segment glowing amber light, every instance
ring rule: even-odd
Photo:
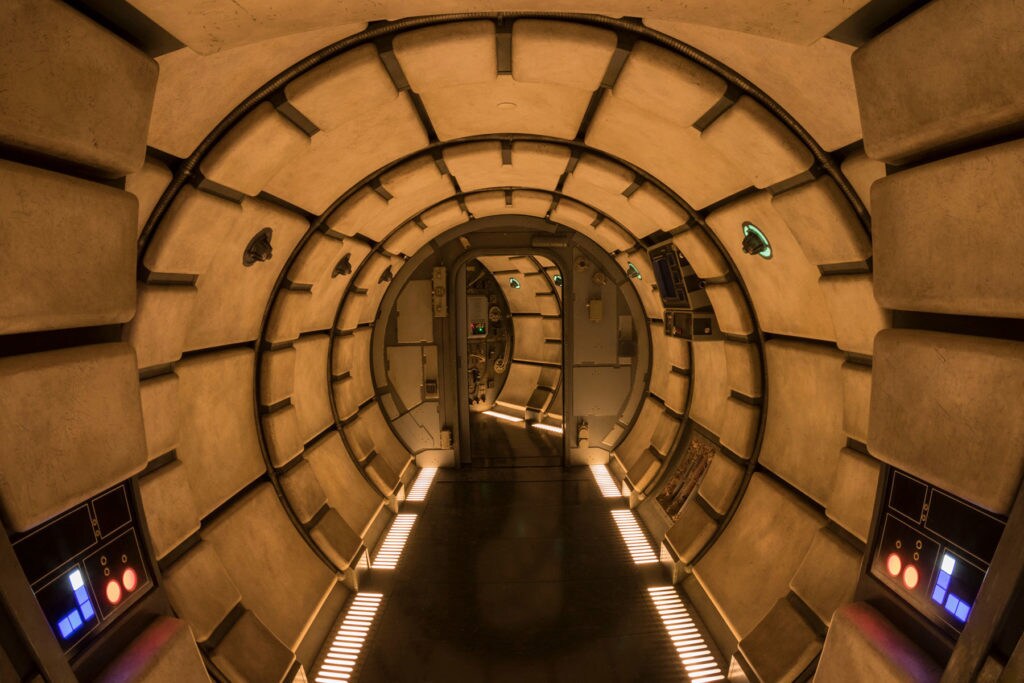
[[[918,585],[919,579],[919,573],[915,566],[911,565],[908,565],[905,570],[903,576],[903,583],[907,588],[912,590]]]
[[[129,592],[133,591],[137,588],[138,582],[137,574],[133,568],[127,568],[123,573],[122,578],[122,582],[125,589]]]
[[[112,580],[107,583],[105,591],[106,597],[110,604],[115,605],[121,601],[122,597],[122,590],[120,585],[116,580]]]
[[[891,553],[887,559],[887,569],[892,576],[898,576],[902,569],[902,563],[899,557],[896,553]]]

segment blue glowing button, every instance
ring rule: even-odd
[[[92,619],[95,615],[95,611],[90,601],[88,600],[80,605],[80,609],[84,620],[88,621]]]
[[[958,606],[954,614],[957,619],[962,622],[966,622],[970,611],[970,606],[966,603],[961,601]]]
[[[933,592],[932,596],[932,600],[937,603],[941,605],[944,601],[946,596],[946,592],[941,585],[936,587]]]
[[[79,611],[76,609],[70,612],[67,618],[69,619],[73,630],[77,630],[81,627],[83,622]]]
[[[950,594],[947,599],[945,605],[945,609],[952,614],[955,614],[956,610],[960,603],[959,599],[955,595]]]
[[[951,577],[949,573],[941,572],[937,580],[937,586],[948,590],[949,584]]]
[[[62,637],[66,639],[76,630],[72,626],[69,618],[65,617],[59,621],[57,625],[59,630]]]

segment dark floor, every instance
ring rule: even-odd
[[[470,418],[470,430],[472,461],[474,467],[511,467],[558,466],[562,465],[563,441],[562,435],[548,431],[533,428],[524,423],[513,423],[481,413],[471,413]]]
[[[371,571],[366,589],[385,593],[380,615],[370,635],[356,679],[362,682],[427,681],[574,681],[681,681],[680,663],[644,589],[650,584],[666,582],[655,564],[641,572],[629,557],[609,510],[624,506],[624,501],[603,499],[588,468],[534,467],[478,468],[439,471],[425,504],[407,508],[420,514],[396,571]]]

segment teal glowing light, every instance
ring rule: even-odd
[[[563,286],[564,280],[561,274],[555,274],[553,278],[553,281],[555,285],[559,287]]]
[[[628,277],[638,280],[642,280],[642,275],[637,267],[631,262],[627,262],[627,266],[626,270]]]
[[[764,233],[755,225],[749,222],[742,223],[743,238],[742,248],[745,253],[753,255],[758,255],[765,259],[772,259],[773,252],[768,239]]]
[[[519,280],[514,277],[509,277],[509,285],[514,289],[520,289],[522,285]]]

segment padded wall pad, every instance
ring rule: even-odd
[[[237,502],[203,531],[204,538],[213,544],[242,596],[244,602],[286,646],[294,649],[311,623],[334,583],[334,575],[312,552],[292,525],[269,484],[263,484]],[[289,586],[287,591],[280,590],[280,586]]]
[[[138,287],[136,315],[127,327],[125,340],[135,349],[138,364],[141,369],[172,363],[181,358],[190,317],[197,295],[197,289],[192,286],[165,286],[140,283]]]
[[[315,214],[323,213],[336,199],[360,180],[395,160],[424,147],[428,140],[408,93],[397,93],[397,97],[388,103],[377,106],[368,105],[345,113],[343,119],[345,125],[331,130],[325,129],[314,135],[308,148],[296,156],[273,177],[266,187],[267,192],[287,200]],[[337,89],[323,95],[330,103],[337,94]],[[349,85],[339,81],[334,88],[346,89]]]
[[[705,129],[700,138],[715,148],[737,168],[741,169],[757,188],[765,188],[793,177],[809,169],[814,160],[812,153],[782,122],[745,94]]]
[[[180,424],[179,411],[178,384],[177,377],[173,372],[140,382],[140,398],[145,430],[148,460],[151,460],[172,450],[178,446]]]
[[[848,448],[843,448],[840,452],[832,488],[826,506],[826,515],[865,543],[869,534],[878,486],[878,479],[881,473],[881,463],[873,458]]]
[[[872,453],[878,458],[998,514],[1006,514],[1014,501],[1024,470],[1024,404],[1016,399],[1024,393],[1024,343],[1003,340],[912,330],[886,330],[878,335],[874,360],[868,444]]]
[[[203,273],[196,282],[198,293],[186,335],[186,351],[257,339],[267,300],[288,257],[308,228],[308,222],[293,212],[261,200],[247,199],[242,202],[242,213]],[[249,266],[244,265],[243,256],[250,241],[268,226],[272,231],[270,239],[273,256],[267,261],[258,261]]]
[[[835,334],[831,316],[818,284],[819,272],[816,266],[809,262],[786,224],[772,206],[770,194],[763,192],[744,197],[712,212],[706,219],[731,257],[750,295],[760,326],[764,331],[823,340],[834,340]],[[751,222],[764,232],[771,243],[772,259],[743,253],[743,222]]]
[[[879,331],[891,325],[892,313],[877,304],[871,272],[862,274],[845,274],[824,276],[819,279],[819,285],[830,310],[836,335],[837,346],[845,351],[867,355],[873,355],[874,339]]]
[[[262,102],[230,129],[218,143],[203,157],[200,168],[205,178],[249,196],[256,196],[285,163],[305,150],[310,145],[310,139],[305,133],[283,116],[268,102]]]
[[[210,637],[216,628],[242,598],[214,548],[209,542],[201,541],[162,572],[165,586],[170,601],[176,612],[188,621],[197,640],[201,642]]]
[[[646,42],[638,42],[634,46],[616,82],[613,90],[616,96],[646,110],[651,115],[661,117],[671,122],[691,125],[716,104],[725,93],[727,84],[713,73],[697,64],[673,52]]]
[[[222,243],[230,234],[242,211],[242,206],[187,185],[180,190],[162,218],[158,229],[154,233],[142,260],[143,265],[152,272],[167,273],[203,274]]]
[[[122,481],[142,470],[147,460],[135,356],[130,346],[118,343],[73,348],[0,358],[0,489],[0,503],[9,531],[24,531],[51,518],[78,503]]]
[[[770,469],[819,503],[824,504],[832,484],[839,450],[847,443],[843,428],[844,412],[842,365],[843,354],[826,347],[808,343],[774,340],[766,343],[768,382],[771,394],[766,406],[768,412],[759,463]]]
[[[139,479],[139,489],[153,552],[158,559],[163,557],[194,533],[199,530],[199,517],[193,502],[194,497],[188,482],[185,466],[179,462],[173,462]]]
[[[205,354],[183,361],[177,365],[181,406],[181,440],[177,456],[186,465],[197,508],[203,517],[265,471],[256,432],[252,393],[253,375],[253,352],[245,348]]]
[[[853,55],[853,66],[867,154],[873,158],[895,163],[938,148],[1019,123],[1024,115],[1024,93],[1017,85],[1024,81],[1024,43],[1020,39],[1020,27],[1024,22],[1024,8],[1015,0],[958,1],[940,0],[922,8],[867,43]]]
[[[125,190],[134,195],[138,201],[138,210],[137,231],[141,232],[153,209],[172,179],[172,174],[165,164],[148,156],[140,170],[125,177]]]
[[[96,169],[113,178],[139,170],[145,157],[147,132],[158,75],[157,64],[140,51],[65,4],[54,0],[8,0],[0,17],[0,34],[6,36],[0,47],[0,92],[6,93],[0,104],[0,144],[67,160]]]
[[[693,359],[692,379],[693,383],[689,417],[702,425],[717,435],[721,428],[725,400],[728,396],[726,355],[724,349],[724,342],[699,342],[691,344],[691,351]]]
[[[131,194],[107,186],[0,160],[0,290],[5,294],[0,300],[0,334],[7,334],[128,322],[135,312],[135,227],[138,204]]]
[[[788,584],[810,545],[818,528],[824,524],[825,519],[765,475],[755,474],[732,521],[701,561],[694,567],[697,577],[737,638],[742,639],[765,617],[777,600],[788,592]]]
[[[1024,203],[1024,140],[1018,140],[923,165],[882,179],[873,186],[875,258],[875,294],[880,304],[889,308],[955,314],[1012,317],[1024,317],[1024,279],[1017,256],[1020,208]]]
[[[699,132],[685,124],[673,123],[651,116],[644,110],[609,92],[603,98],[586,136],[587,144],[629,160],[661,180],[697,210],[749,186],[750,181],[745,173],[730,162],[715,149],[702,140]]]
[[[808,260],[816,265],[864,261],[871,253],[870,239],[852,206],[832,179],[826,175],[815,180],[772,197],[772,205],[785,220]]]
[[[311,466],[327,497],[329,503],[335,508],[350,527],[362,536],[364,535],[383,505],[383,498],[370,485],[357,469],[351,457],[346,451],[339,435],[333,431],[321,438],[306,451],[305,459]]]

